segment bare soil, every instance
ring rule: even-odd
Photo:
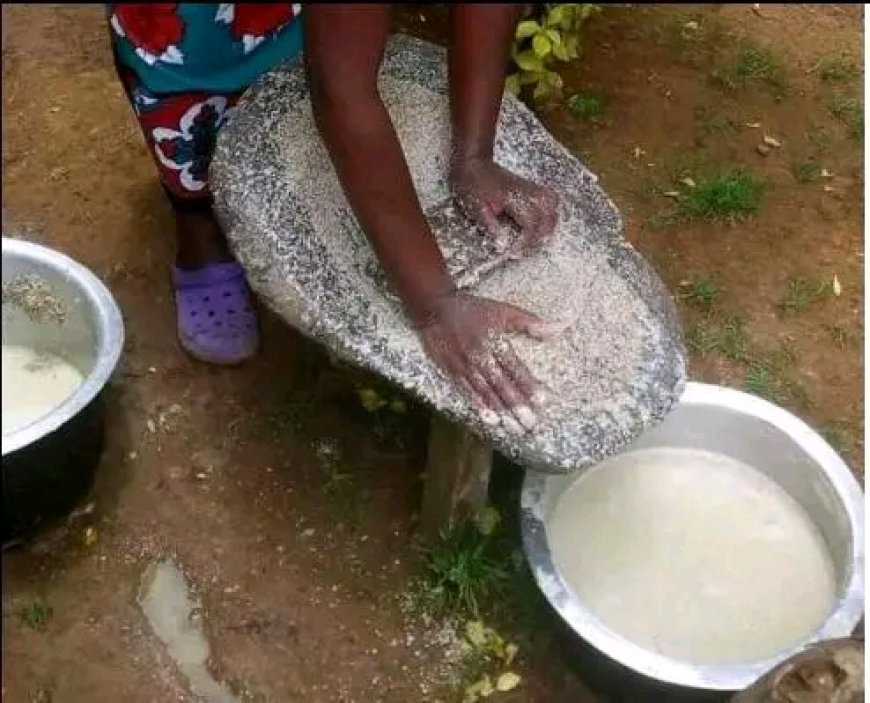
[[[400,596],[420,565],[413,541],[425,448],[426,416],[416,409],[390,426],[360,408],[354,386],[369,381],[331,365],[321,352],[272,319],[265,320],[265,353],[242,369],[216,370],[191,362],[176,346],[168,272],[172,223],[151,163],[111,65],[101,6],[3,5],[3,233],[49,243],[85,263],[106,280],[123,307],[129,341],[112,395],[108,447],[87,509],[29,544],[3,554],[3,698],[9,702],[141,703],[192,700],[183,680],[142,618],[134,596],[146,564],[168,555],[182,567],[199,598],[213,653],[212,670],[248,701],[450,701],[442,679],[455,670],[448,651],[456,639],[402,610]],[[594,169],[625,215],[626,235],[653,264],[674,292],[695,276],[709,277],[722,291],[710,315],[745,318],[749,349],[759,356],[788,344],[795,362],[783,373],[784,404],[837,439],[858,476],[863,478],[863,146],[830,110],[832,95],[850,91],[860,98],[861,75],[823,81],[819,63],[840,52],[860,70],[863,16],[860,5],[764,5],[758,14],[747,5],[610,7],[584,30],[584,58],[563,70],[567,95],[580,90],[598,90],[606,100],[601,118],[593,122],[573,116],[563,103],[541,112],[548,127]],[[739,222],[673,219],[677,204],[663,192],[677,190],[687,159],[712,167],[744,165],[769,181],[760,212]],[[524,681],[504,701],[595,701],[551,647],[521,654],[516,667]],[[723,89],[712,74],[730,61],[740,38],[767,48],[787,70],[788,93],[779,97],[760,81]],[[794,276],[830,281],[836,274],[843,291],[788,317],[778,307]],[[741,387],[749,364],[714,353],[692,360],[693,377]],[[398,24],[424,36],[444,40],[442,10],[407,6]],[[21,604],[37,596],[52,608],[44,629],[32,629],[19,614]],[[812,155],[831,176],[800,183],[795,170]],[[756,151],[764,132],[782,144],[763,156]],[[683,301],[687,331],[704,313]]]

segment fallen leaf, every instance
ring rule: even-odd
[[[475,516],[475,522],[480,533],[485,536],[491,535],[496,529],[501,519],[499,511],[492,506],[484,506]]]
[[[483,623],[479,621],[469,621],[466,625],[466,637],[471,644],[479,648],[484,646],[486,642],[486,629]]]
[[[463,697],[463,703],[475,703],[482,698],[490,697],[496,691],[489,676],[485,675],[484,677],[466,688]]]
[[[690,188],[695,188],[696,184],[694,180],[690,177],[686,177],[681,180],[681,182],[685,185]]]
[[[83,540],[85,547],[89,547],[93,545],[97,540],[98,535],[96,529],[92,527],[89,527],[84,530]]]
[[[763,137],[764,144],[773,148],[779,148],[783,145],[775,138],[766,134]]]
[[[389,403],[384,399],[374,390],[367,388],[359,388],[357,391],[359,398],[364,409],[369,412],[376,412]]]
[[[521,682],[521,677],[513,672],[505,672],[498,677],[496,684],[496,689],[501,692],[506,692],[514,689]]]
[[[842,286],[836,274],[835,274],[833,278],[832,287],[833,294],[838,297],[842,294]]]

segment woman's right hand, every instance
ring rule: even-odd
[[[533,407],[537,406],[541,385],[519,358],[509,349],[496,350],[488,343],[493,336],[502,333],[521,333],[540,339],[545,339],[558,331],[559,327],[515,306],[458,292],[454,292],[437,300],[433,305],[427,306],[430,314],[416,324],[428,354],[445,373],[469,392],[480,409],[481,418],[486,422],[496,423],[500,417],[513,416],[528,430],[537,422]]]

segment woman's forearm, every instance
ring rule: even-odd
[[[306,57],[313,110],[317,124],[350,204],[382,263],[413,318],[423,320],[431,313],[427,306],[455,290],[439,248],[427,224],[415,192],[413,182],[389,115],[377,92],[377,75],[389,26],[389,5],[309,5],[303,14],[306,32]]]
[[[497,123],[510,48],[517,24],[522,12],[522,5],[504,4],[458,4],[453,7],[453,29],[449,58],[451,115],[453,131],[453,164],[471,159],[492,157]]]
[[[363,104],[357,101],[352,110],[337,109],[326,100],[316,108],[320,130],[332,157],[349,202],[400,296],[407,306],[412,317],[422,321],[431,312],[426,309],[429,302],[452,292],[453,284],[447,272],[442,256],[419,205],[410,174],[387,111],[379,100]]]

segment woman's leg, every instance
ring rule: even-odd
[[[116,63],[120,77],[139,123],[175,216],[177,251],[173,274],[176,296],[179,340],[186,351],[199,360],[220,364],[237,364],[253,356],[259,348],[259,334],[256,316],[243,272],[230,253],[225,239],[214,217],[207,178],[217,132],[237,98],[237,94],[183,93],[158,95],[150,92],[139,82],[134,72]]]

